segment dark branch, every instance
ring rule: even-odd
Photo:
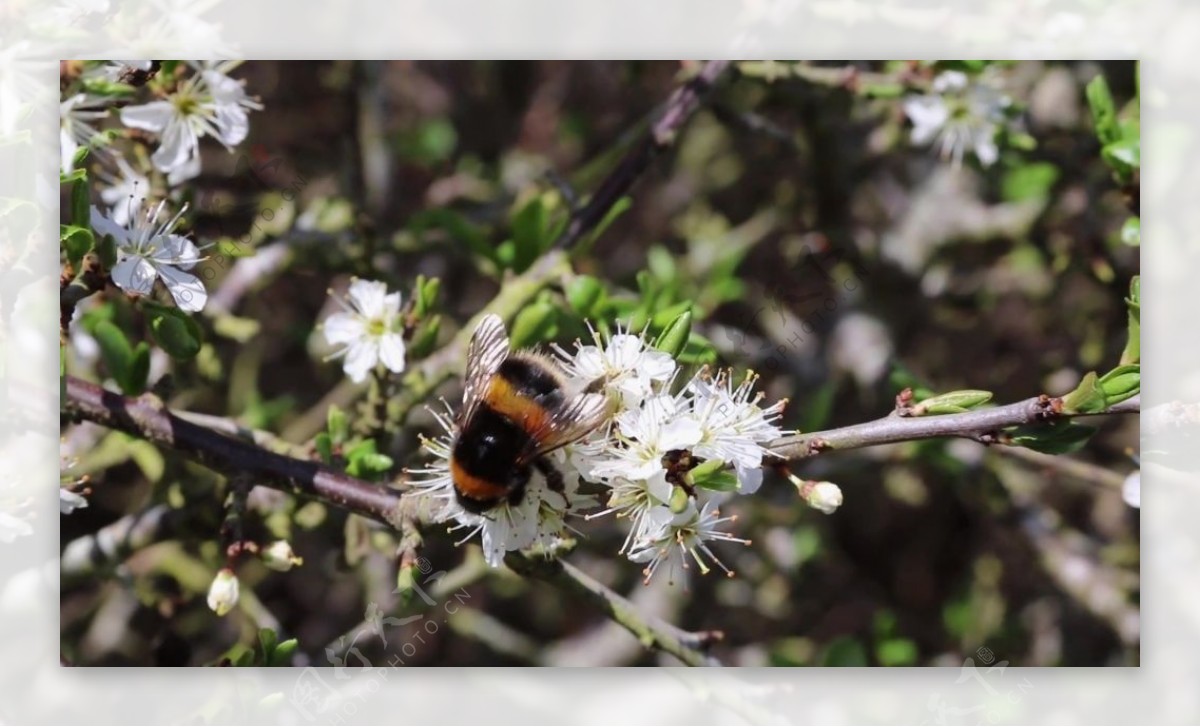
[[[731,64],[727,61],[714,60],[706,62],[698,74],[674,92],[665,105],[663,112],[646,133],[625,155],[610,174],[604,179],[586,204],[577,210],[566,229],[555,243],[556,247],[570,249],[602,221],[615,204],[625,195],[655,159],[674,142],[678,132],[696,111],[705,95]]]

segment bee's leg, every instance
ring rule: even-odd
[[[555,492],[563,493],[565,487],[563,477],[561,472],[545,457],[539,457],[534,463],[538,471],[544,476],[548,488]]]

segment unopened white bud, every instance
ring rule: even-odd
[[[224,616],[237,604],[239,596],[239,582],[237,577],[230,568],[222,568],[215,577],[210,587],[207,597],[207,605],[219,616]]]
[[[825,481],[820,482],[803,480],[794,475],[789,475],[789,479],[798,489],[800,495],[809,506],[820,511],[825,514],[831,514],[839,508],[843,501],[843,495],[839,486],[831,482]]]
[[[261,550],[261,557],[264,564],[269,568],[276,571],[283,572],[290,570],[293,566],[302,565],[303,559],[296,555],[287,541],[281,539],[273,542]]]

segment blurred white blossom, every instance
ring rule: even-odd
[[[934,79],[930,94],[909,97],[904,103],[905,112],[913,124],[911,135],[912,143],[919,145],[937,143],[941,157],[960,165],[966,151],[971,150],[985,167],[996,162],[1000,155],[994,139],[1005,120],[1005,112],[1011,101],[988,77],[970,77],[959,71],[949,70],[941,73]]]
[[[88,502],[82,495],[64,487],[60,487],[60,514],[70,514],[77,509],[87,508]]]
[[[404,326],[400,310],[402,295],[398,292],[388,294],[386,283],[356,279],[349,286],[348,301],[336,296],[332,297],[344,310],[329,316],[323,324],[324,336],[329,343],[340,347],[331,358],[346,357],[342,369],[355,382],[363,382],[380,361],[390,372],[399,373],[404,370],[406,349],[403,333]]]
[[[1122,487],[1122,496],[1127,505],[1134,508],[1140,508],[1140,469],[1130,474],[1125,480]]]
[[[82,93],[77,93],[60,102],[60,134],[61,172],[66,173],[71,171],[74,154],[80,147],[93,145],[99,133],[93,123],[108,116],[109,99]]]
[[[141,209],[146,201],[149,190],[149,179],[134,169],[119,155],[113,155],[120,176],[115,176],[106,171],[97,171],[97,176],[108,185],[100,190],[100,197],[111,210],[110,217],[114,223],[127,227],[133,219],[136,211]]]
[[[91,210],[91,223],[98,236],[113,235],[117,249],[117,261],[111,272],[113,282],[122,289],[141,295],[150,295],[156,279],[161,279],[180,309],[190,312],[202,311],[208,295],[199,278],[187,272],[200,260],[199,250],[190,240],[173,232],[186,209],[182,208],[175,216],[159,225],[158,220],[165,204],[164,200],[139,219],[135,214],[132,227],[120,225],[93,206]]]
[[[239,582],[235,573],[229,568],[222,568],[211,583],[207,596],[207,603],[210,609],[215,612],[217,616],[223,617],[235,607],[239,599]]]

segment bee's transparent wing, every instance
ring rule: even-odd
[[[596,393],[585,393],[576,396],[554,412],[534,437],[538,444],[536,451],[527,459],[531,460],[582,438],[605,423],[611,414],[609,401],[605,395]]]
[[[463,407],[459,417],[459,425],[468,421],[486,390],[490,378],[498,369],[510,352],[509,341],[502,318],[494,314],[489,314],[482,319],[473,333],[468,350],[464,383]]]

